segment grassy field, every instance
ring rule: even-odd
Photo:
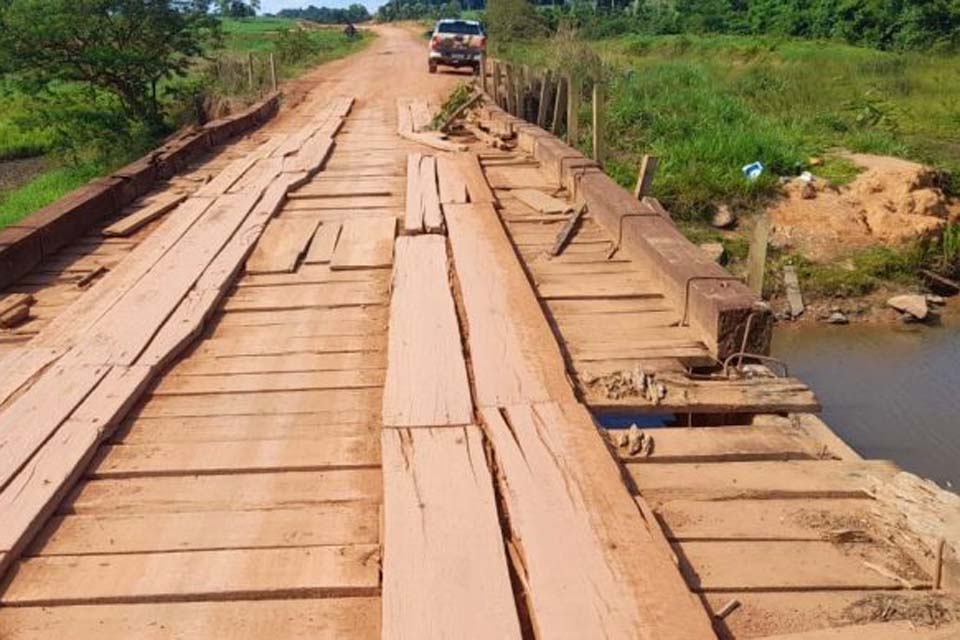
[[[223,20],[223,48],[209,53],[214,57],[221,59],[221,76],[208,77],[209,68],[200,65],[194,77],[173,84],[179,87],[192,83],[219,96],[244,101],[253,101],[259,95],[260,89],[250,90],[247,83],[246,61],[249,54],[254,54],[259,79],[265,84],[268,53],[276,54],[280,78],[292,78],[317,65],[352,53],[367,45],[373,36],[368,34],[357,40],[348,40],[339,29],[315,29],[292,37],[286,32],[297,25],[297,21],[278,18]],[[108,157],[81,157],[70,162],[51,159],[52,167],[18,188],[0,192],[0,228],[13,223],[90,180],[130,161],[144,152],[141,140],[135,149],[118,149]],[[19,124],[20,114],[29,107],[28,101],[0,81],[0,161],[42,155],[50,151],[48,132],[21,128]]]
[[[836,184],[848,183],[858,172],[849,162],[831,158],[830,152],[840,150],[894,155],[930,164],[946,172],[945,189],[956,192],[960,183],[948,175],[960,176],[960,84],[956,80],[959,56],[885,52],[833,43],[770,38],[719,36],[629,36],[571,45],[548,41],[501,47],[500,55],[550,67],[551,61],[571,59],[570,47],[587,47],[599,54],[608,84],[608,172],[624,186],[632,187],[641,156],[647,152],[662,158],[654,190],[694,241],[722,239],[706,223],[717,206],[724,203],[745,216],[758,211],[778,193],[780,176],[794,176],[808,169]],[[853,275],[803,264],[819,291],[827,295],[866,291],[885,279],[897,280],[904,270],[914,268],[916,261],[894,252],[857,257]],[[754,183],[745,179],[740,168],[756,160],[766,165],[766,173]],[[590,105],[585,105],[581,115],[581,149],[590,150]],[[723,241],[734,258],[746,253],[744,241],[727,236]],[[825,165],[810,166],[813,158],[827,159]]]

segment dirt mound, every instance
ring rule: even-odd
[[[810,185],[797,179],[785,185],[785,197],[771,209],[772,241],[776,246],[798,250],[808,258],[817,261],[827,261],[855,250],[877,245],[903,246],[917,239],[937,236],[949,220],[960,217],[960,208],[949,200],[937,185],[937,173],[924,165],[891,157],[852,154],[843,156],[865,170],[852,183],[839,189],[828,186],[823,180],[815,179]]]

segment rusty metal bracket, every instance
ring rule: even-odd
[[[628,213],[620,216],[618,224],[618,237],[616,242],[607,253],[606,259],[609,260],[618,252],[622,245],[623,227],[623,220],[629,218],[654,217],[662,218],[661,214],[657,212],[646,212],[642,213]]]
[[[725,360],[723,364],[723,373],[724,377],[729,377],[729,370],[730,364],[734,359],[739,358],[740,362],[737,367],[739,371],[742,366],[742,362],[743,358],[748,358],[757,360],[763,362],[775,364],[779,365],[782,369],[782,377],[789,377],[789,368],[786,362],[774,357],[750,353],[741,351],[737,353],[729,355]]]
[[[690,298],[691,286],[694,282],[701,281],[723,281],[730,282],[734,281],[742,283],[744,278],[732,276],[706,275],[704,276],[692,276],[688,278],[685,283],[685,290],[684,295],[683,310],[680,321],[672,326],[688,326],[689,300]]]

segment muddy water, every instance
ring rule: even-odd
[[[960,490],[960,317],[945,318],[938,327],[862,326],[836,327],[821,325],[794,328],[778,327],[773,347],[774,354],[788,362],[793,375],[803,380],[816,391],[824,407],[823,417],[836,433],[865,457],[891,459],[906,469],[956,491]]]

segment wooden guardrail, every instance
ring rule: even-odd
[[[155,181],[167,178],[182,170],[192,161],[204,153],[243,132],[260,125],[275,114],[279,106],[279,94],[273,94],[243,111],[181,132],[154,151],[105,177],[94,180],[30,215],[13,225],[0,230],[0,288],[10,285],[68,242],[74,240],[100,220],[116,214],[124,207],[151,189]]]
[[[486,118],[498,132],[516,136],[519,148],[535,157],[572,194],[586,203],[591,214],[618,242],[622,250],[649,265],[665,296],[676,304],[682,316],[680,322],[698,328],[705,343],[719,360],[741,352],[765,355],[769,353],[772,335],[773,317],[769,306],[756,296],[742,283],[687,240],[674,224],[669,214],[655,198],[645,197],[639,199],[618,185],[601,170],[603,89],[594,84],[594,159],[588,158],[553,134],[565,131],[568,142],[575,141],[580,83],[571,77],[556,77],[507,62],[491,59],[482,67],[481,80],[487,97]]]

